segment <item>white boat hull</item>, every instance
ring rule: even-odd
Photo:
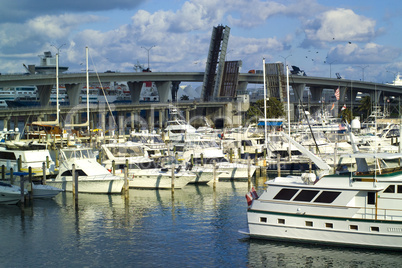
[[[129,188],[138,188],[161,189],[172,189],[172,179],[171,175],[163,174],[136,175],[131,174],[129,177]],[[194,181],[196,178],[196,176],[192,174],[186,175],[181,175],[174,178],[174,188],[180,189],[187,185],[190,181]]]
[[[370,220],[352,219],[321,218],[310,218],[303,215],[296,215],[292,216],[279,213],[275,213],[271,214],[266,212],[260,213],[249,210],[248,215],[249,228],[248,235],[252,237],[276,240],[289,240],[314,243],[343,245],[363,247],[388,248],[402,248],[402,222],[391,222]],[[314,226],[305,226],[308,221],[314,222]],[[378,227],[380,231],[374,231],[370,228],[374,226]],[[328,222],[332,224],[333,228],[325,227]],[[261,217],[266,218],[267,222],[260,222]],[[351,229],[350,226],[358,226],[358,230]],[[283,220],[286,224],[278,223],[279,219]]]
[[[78,182],[78,192],[81,193],[107,193],[105,194],[121,193],[124,183],[123,179],[112,175],[110,179],[102,177],[103,178],[89,178],[79,177]],[[50,179],[46,181],[47,185],[51,185],[51,186],[65,190],[71,192],[72,190],[72,181],[71,177],[63,177],[60,179]]]
[[[223,174],[219,175],[219,179],[228,180],[235,180],[248,179],[248,176],[252,177],[254,175],[256,168],[254,165],[250,165],[249,169],[248,166],[244,164],[240,164],[236,163],[236,164],[225,163],[221,163],[217,166],[217,170]]]
[[[16,204],[20,201],[21,197],[21,192],[20,187],[14,186],[2,186],[1,184],[0,189],[0,204]]]
[[[59,194],[61,192],[63,192],[63,190],[50,185],[36,185],[34,184],[32,188],[33,196],[33,198],[52,198]]]

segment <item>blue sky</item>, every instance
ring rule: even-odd
[[[269,62],[283,61],[287,57],[287,64],[298,66],[311,76],[332,77],[338,72],[346,79],[363,79],[367,81],[391,82],[395,74],[402,70],[402,15],[402,2],[394,0],[386,1],[355,1],[281,0],[273,1],[251,0],[186,0],[159,1],[153,0],[74,0],[64,1],[0,0],[0,73],[25,72],[22,64],[39,64],[38,56],[45,51],[56,52],[55,46],[61,46],[60,65],[69,66],[71,72],[81,72],[80,63],[85,62],[85,46],[89,46],[92,68],[100,72],[111,70],[125,72],[134,71],[134,65],[138,63],[147,68],[147,48],[154,46],[150,51],[150,68],[156,72],[204,71],[213,27],[221,24],[231,27],[227,60],[243,60],[243,73],[251,69],[261,69],[263,56]]]

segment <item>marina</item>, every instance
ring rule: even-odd
[[[326,266],[328,259],[330,263],[345,263],[344,255],[350,256],[350,264],[372,262],[371,253],[383,250],[384,261],[402,248],[402,216],[398,195],[402,193],[400,141],[400,123],[394,114],[394,122],[386,124],[392,105],[370,105],[371,116],[361,125],[362,115],[353,117],[353,110],[346,119],[346,101],[354,102],[345,96],[349,89],[346,81],[341,87],[339,81],[309,77],[295,65],[292,72],[281,63],[266,64],[263,58],[263,71],[231,76],[227,73],[221,76],[206,71],[200,97],[193,101],[176,99],[179,81],[174,80],[179,74],[154,74],[148,69],[137,75],[106,72],[100,75],[104,84],[98,86],[89,72],[88,56],[90,48],[86,47],[85,85],[81,75],[64,73],[67,69],[58,67],[58,57],[45,52],[39,67],[29,66],[20,84],[33,83],[25,87],[12,85],[17,81],[15,77],[6,77],[10,87],[0,92],[7,105],[0,113],[4,126],[0,148],[1,183],[0,192],[0,208],[7,216],[1,219],[0,223],[17,222],[7,236],[20,236],[15,242],[32,256],[44,251],[49,258],[38,262],[53,266],[65,264],[90,267],[122,265],[156,267],[165,265],[206,267],[281,266],[285,263],[307,266]],[[244,90],[249,82],[260,83],[263,82],[263,102],[250,102],[250,94]],[[338,102],[324,105],[322,95],[328,84]],[[360,97],[372,89],[373,85],[362,82],[353,84]],[[307,86],[313,101],[303,105],[303,92]],[[297,260],[293,254],[305,247],[307,253]],[[232,86],[212,87],[211,83],[223,83],[226,78]],[[211,58],[217,57],[218,44],[211,46]],[[209,59],[219,69],[227,63]],[[292,76],[292,90],[294,97],[291,104],[289,72]],[[392,85],[382,85],[383,91],[394,92]],[[199,79],[200,75],[188,75],[179,79]],[[230,69],[237,70],[240,62],[231,62]],[[277,113],[268,116],[266,112],[274,107]],[[24,89],[27,93],[24,98],[16,95]],[[265,245],[274,245],[272,250],[267,250]],[[328,251],[339,252],[327,257]],[[150,95],[140,95],[145,89]],[[39,236],[45,232],[48,239]],[[17,266],[26,264],[24,259]]]

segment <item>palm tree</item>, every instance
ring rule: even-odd
[[[371,98],[370,96],[364,96],[360,101],[360,103],[357,110],[363,113],[364,119],[368,118],[368,117],[371,113],[372,109],[372,105]]]
[[[283,103],[274,97],[270,97],[266,104],[267,106],[267,118],[277,118],[282,116],[285,115],[284,107]],[[248,118],[255,117],[263,117],[264,115],[264,99],[259,99],[261,100],[257,100],[255,104],[251,106],[247,112],[247,114]]]

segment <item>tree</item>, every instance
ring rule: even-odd
[[[360,101],[360,103],[357,110],[363,113],[364,117],[364,119],[368,118],[368,117],[371,113],[372,108],[371,97],[369,96],[364,96]]]
[[[341,110],[341,112],[339,114],[340,118],[341,118],[349,123],[351,122],[352,118],[352,114],[350,109],[346,108],[347,109]]]
[[[180,100],[189,100],[189,96],[185,95],[182,95],[180,98]]]
[[[267,101],[267,118],[277,118],[282,116],[286,114],[285,113],[283,103],[274,97],[270,97]],[[259,99],[261,100],[257,100],[255,104],[251,106],[247,112],[247,114],[248,118],[255,117],[263,117],[264,115],[264,99]]]

